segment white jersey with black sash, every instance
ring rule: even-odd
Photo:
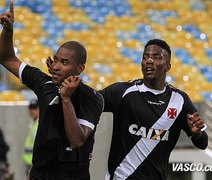
[[[187,94],[167,84],[163,91],[159,91],[147,88],[141,79],[129,82],[124,82],[116,83],[100,91],[104,98],[105,102],[105,106],[104,111],[113,113],[113,132],[108,164],[108,172],[106,176],[106,180],[123,180],[127,179],[150,180],[165,180],[167,177],[167,168],[170,154],[175,146],[180,134],[182,128],[190,137],[190,130],[186,122],[187,113],[194,113],[196,110]],[[206,136],[203,137],[207,140]]]

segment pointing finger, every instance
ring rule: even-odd
[[[14,14],[14,9],[13,0],[10,0],[10,13]]]

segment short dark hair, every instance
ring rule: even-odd
[[[38,100],[36,99],[32,99],[34,100],[30,100],[30,102],[28,108],[31,109],[37,109],[39,107]]]
[[[85,48],[82,44],[77,41],[68,41],[61,45],[61,47],[74,51],[75,56],[74,59],[78,64],[85,64],[86,62],[87,57],[87,53]]]
[[[171,49],[167,42],[165,40],[159,39],[152,39],[148,41],[145,46],[144,48],[145,50],[147,46],[152,45],[156,45],[164,49],[168,52],[169,58],[170,61],[171,57]]]

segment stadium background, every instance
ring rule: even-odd
[[[25,62],[38,67],[47,72],[45,61],[46,57],[52,56],[59,45],[65,41],[72,40],[76,40],[81,42],[85,45],[88,52],[88,59],[85,71],[82,76],[83,80],[88,84],[98,90],[103,88],[112,83],[118,81],[123,81],[142,77],[140,70],[140,60],[144,44],[150,39],[155,38],[161,38],[166,40],[170,45],[172,49],[172,68],[167,77],[167,82],[171,83],[175,86],[187,92],[203,116],[207,120],[209,139],[209,147],[205,152],[199,151],[192,147],[187,137],[183,134],[171,158],[171,162],[192,162],[203,163],[212,165],[212,20],[212,0],[62,0],[14,0],[15,7],[14,40],[14,45],[18,56]],[[0,67],[0,124],[3,129],[11,147],[9,155],[9,159],[17,180],[23,180],[24,168],[21,159],[21,155],[23,148],[23,142],[27,129],[29,121],[27,111],[27,104],[30,99],[34,98],[34,94],[23,85],[12,74],[8,73],[4,68]],[[94,150],[94,157],[91,168],[92,180],[98,180],[103,179],[104,172],[106,168],[106,160],[110,141],[111,121],[110,114],[103,114],[96,136],[96,142]],[[212,179],[212,173],[182,172],[171,172],[170,180],[180,179],[193,180],[207,180]],[[0,13],[6,12],[9,6],[9,0],[0,0]]]

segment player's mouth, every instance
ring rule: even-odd
[[[148,67],[147,66],[146,71],[147,76],[148,74],[152,74],[154,71],[154,69],[150,67]]]
[[[60,75],[56,73],[53,73],[52,76],[54,79],[60,78]]]

